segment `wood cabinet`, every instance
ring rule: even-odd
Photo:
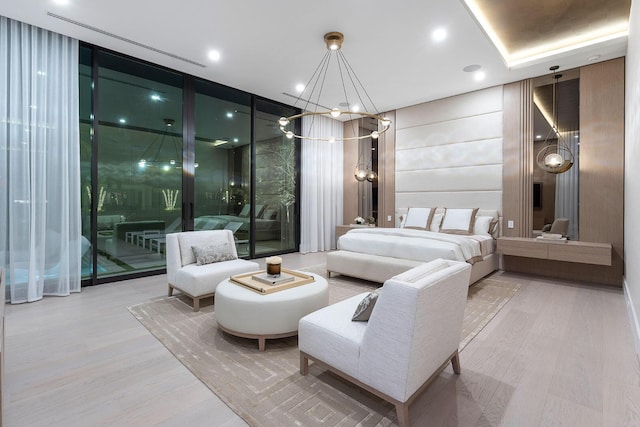
[[[542,259],[557,261],[597,265],[612,266],[612,245],[607,243],[596,243],[580,241],[555,242],[532,238],[509,237],[502,237],[497,239],[497,251],[502,254],[511,256]]]

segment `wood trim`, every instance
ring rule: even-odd
[[[503,235],[510,237],[531,237],[533,222],[532,198],[533,194],[532,184],[533,176],[533,81],[529,79],[509,84],[504,86],[503,141]],[[514,221],[514,228],[510,229],[506,226],[509,221]]]
[[[254,334],[238,332],[224,327],[222,325],[218,324],[219,329],[228,334],[239,337],[243,338],[254,339],[258,339],[258,343],[259,351],[265,351],[266,345],[266,339],[276,339],[289,337],[298,335],[298,330],[284,333],[274,334]]]
[[[439,375],[451,361],[453,369],[456,374],[460,374],[460,368],[459,353],[457,348],[445,361],[439,368],[435,370],[429,378],[404,402],[402,402],[372,387],[320,360],[300,350],[300,371],[301,375],[308,375],[308,361],[310,360],[322,367],[345,379],[363,389],[393,404],[396,408],[399,427],[410,427],[409,410],[409,406]]]

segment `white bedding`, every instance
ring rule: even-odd
[[[348,251],[426,262],[438,258],[467,262],[472,264],[483,259],[483,245],[485,250],[492,249],[492,244],[485,243],[492,238],[488,236],[466,236],[411,229],[387,228],[360,228],[351,230],[338,240],[338,249]]]

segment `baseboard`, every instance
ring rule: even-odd
[[[624,276],[623,283],[624,293],[627,307],[627,311],[629,316],[632,332],[634,339],[636,353],[640,362],[640,319],[636,310],[630,295],[626,279]]]

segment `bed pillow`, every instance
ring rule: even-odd
[[[352,321],[368,321],[370,317],[379,295],[376,291],[368,293],[364,298],[358,305],[352,317]]]
[[[228,242],[220,242],[216,243],[198,246],[191,246],[196,259],[196,265],[200,266],[203,265],[225,261],[238,259],[230,252]]]
[[[444,215],[443,213],[436,213],[435,215],[434,213],[430,226],[430,231],[435,232],[439,232]]]
[[[492,222],[494,218],[490,216],[477,216],[475,220],[474,228],[473,233],[475,235],[491,235],[491,228]]]
[[[445,233],[456,234],[470,235],[473,233],[473,229],[478,208],[470,209],[451,209],[447,208],[440,231]]]
[[[428,229],[432,218],[436,209],[430,208],[409,208],[406,217],[402,223],[400,228],[407,228]]]

